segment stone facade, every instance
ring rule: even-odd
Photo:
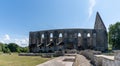
[[[105,25],[104,25],[102,20],[98,12],[97,11],[96,17],[94,29],[82,29],[78,28],[70,29],[60,29],[50,30],[38,31],[30,32],[29,35],[29,46],[30,52],[35,52],[33,53],[42,52],[47,52],[62,51],[70,50],[74,49],[78,50],[91,49],[102,51],[108,50],[107,49],[107,33]]]

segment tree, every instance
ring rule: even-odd
[[[11,52],[7,45],[8,44],[3,44],[2,47],[2,51],[5,53],[10,53]]]
[[[0,52],[2,52],[2,49],[3,43],[0,43]]]
[[[118,23],[112,24],[109,26],[109,35],[108,33],[109,39],[109,44],[112,45],[113,50],[114,49],[120,49],[120,22],[116,22]]]
[[[15,43],[10,43],[8,44],[8,48],[9,48],[11,52],[18,52],[18,50],[19,46]]]
[[[19,47],[18,50],[19,54],[21,52],[29,52],[29,51],[28,47]]]
[[[19,46],[15,43],[11,43],[7,44],[3,43],[0,43],[0,52],[7,53],[16,52],[20,53],[21,52],[29,52],[29,48],[27,47],[21,47]]]

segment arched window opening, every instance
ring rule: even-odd
[[[50,33],[50,38],[53,38],[53,33]]]
[[[59,35],[59,37],[63,37],[61,32]]]
[[[78,37],[81,37],[81,33],[78,33]]]
[[[91,37],[89,32],[87,35],[87,37]]]
[[[44,38],[44,34],[42,34],[41,38]]]

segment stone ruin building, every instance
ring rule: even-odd
[[[30,32],[29,35],[29,48],[30,52],[37,53],[47,52],[51,53],[57,51],[63,51],[70,50],[74,49],[80,51],[80,50],[91,49],[100,51],[104,51],[107,50],[108,46],[107,37],[107,31],[105,26],[98,12],[97,11],[94,27],[94,29],[82,29],[78,28],[66,29],[60,29],[48,30],[38,31]]]

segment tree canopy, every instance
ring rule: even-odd
[[[19,46],[17,44],[13,43],[9,43],[8,45],[8,49],[9,48],[11,52],[14,52],[18,51]]]
[[[108,33],[109,37],[109,44],[112,45],[113,50],[114,49],[120,49],[120,22],[116,22],[118,23],[112,24],[109,26],[109,35]]]
[[[19,46],[15,43],[3,44],[5,43],[0,43],[0,52],[8,53],[13,52],[20,52],[18,53],[23,52],[28,52],[28,50],[29,52],[28,47],[21,47]]]

